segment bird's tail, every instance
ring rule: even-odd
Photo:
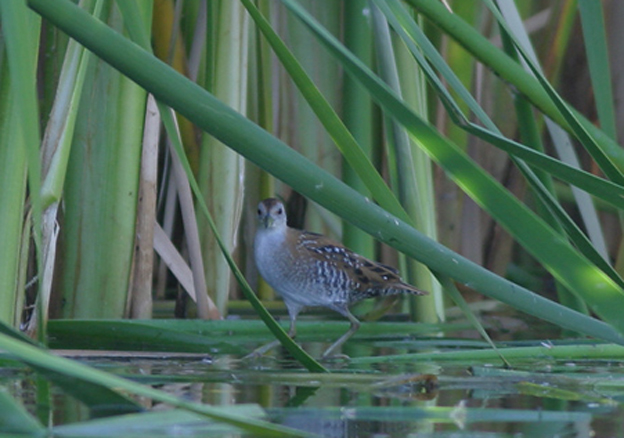
[[[372,285],[368,288],[354,292],[350,297],[350,302],[354,303],[363,299],[378,297],[383,297],[402,294],[419,295],[426,295],[429,293],[418,289],[406,283],[399,282],[382,285]]]
[[[420,290],[409,284],[402,282],[398,283],[389,285],[386,289],[386,293],[383,295],[393,295],[407,293],[411,295],[428,295],[429,293],[425,291]]]

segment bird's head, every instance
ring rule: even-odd
[[[286,227],[286,214],[283,203],[274,198],[269,198],[259,202],[257,213],[259,227],[263,229],[275,229],[283,227]]]

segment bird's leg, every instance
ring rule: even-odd
[[[280,345],[280,340],[275,340],[256,349],[241,359],[245,360],[259,357],[267,353],[267,352]],[[292,313],[289,308],[290,328],[289,326],[288,336],[292,339],[294,339],[296,335],[296,321],[297,313]]]
[[[295,313],[289,312],[290,324],[289,330],[288,333],[289,337],[294,340],[296,336],[296,320],[297,314]]]
[[[351,337],[360,327],[360,323],[358,319],[354,316],[351,313],[348,309],[344,309],[344,311],[339,312],[343,314],[350,320],[351,324],[349,330],[344,334],[327,349],[322,355],[322,359],[325,359],[331,356],[333,352],[337,349]]]

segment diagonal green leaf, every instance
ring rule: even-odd
[[[284,434],[293,434],[293,436],[305,436],[305,434],[295,430],[234,413],[225,408],[213,407],[183,400],[169,394],[87,366],[74,361],[53,355],[38,348],[4,335],[0,333],[0,348],[20,360],[34,367],[41,368],[53,373],[57,373],[72,379],[74,383],[83,382],[103,387],[115,392],[123,391],[146,397],[235,426],[257,436],[284,436]]]
[[[91,409],[94,416],[104,416],[121,413],[134,412],[141,410],[140,406],[123,396],[106,388],[86,382],[82,385],[76,385],[72,379],[61,373],[56,373],[38,365],[25,361],[41,373],[51,382],[57,385],[76,398],[84,403]],[[4,324],[0,323],[0,333],[16,340],[37,347],[41,347],[32,340],[21,333]]]
[[[412,220],[414,227],[437,241],[437,211],[434,192],[433,166],[430,157],[410,140],[409,134],[401,125],[390,118],[384,117],[384,126],[389,178],[401,204]],[[394,44],[388,23],[379,9],[374,4],[370,6],[377,62],[376,66],[383,81],[405,100],[407,104],[424,117],[428,117],[427,106],[427,95],[425,79],[403,46]],[[406,272],[408,281],[419,288],[430,291],[428,296],[416,299],[410,299],[410,313],[413,320],[421,322],[433,322],[444,319],[444,309],[442,291],[439,284],[426,267],[412,259],[399,260]]]
[[[571,132],[570,127],[537,79],[522,69],[522,67],[506,54],[496,47],[492,43],[459,17],[451,13],[438,0],[408,0],[408,3],[438,26],[475,56],[479,60],[489,67],[504,80],[508,82],[544,113],[565,129]],[[600,147],[613,163],[617,165],[620,169],[624,169],[624,150],[613,140],[582,115],[571,108],[572,112],[586,131],[594,137]]]
[[[574,113],[569,106],[559,95],[549,83],[531,57],[522,46],[508,26],[505,20],[491,0],[486,0],[486,3],[496,18],[499,24],[507,33],[516,46],[516,48],[547,95],[554,104],[560,115],[559,119],[563,118],[565,123],[609,179],[620,185],[624,185],[624,175],[620,169],[602,148],[590,133],[586,126],[582,125],[579,115]]]
[[[417,116],[382,82],[372,72],[350,53],[328,32],[323,28],[299,5],[291,0],[283,0],[284,4],[309,27],[312,32],[341,63],[371,94],[374,99],[412,134],[414,141],[427,151],[444,169],[457,184],[496,220],[507,229],[522,246],[535,257],[564,285],[587,302],[595,312],[619,330],[624,332],[624,324],[619,309],[624,308],[624,292],[612,279],[572,248],[566,240],[557,233],[480,168],[462,151],[443,137],[432,127]]]
[[[561,162],[533,149],[507,139],[502,136],[492,121],[465,88],[399,2],[395,0],[385,1],[376,0],[376,3],[386,15],[394,28],[399,34],[425,73],[447,109],[452,120],[467,131],[510,153],[516,164],[525,175],[539,197],[553,214],[582,253],[624,288],[624,283],[617,273],[601,255],[551,194],[544,186],[541,180],[523,162],[519,162],[516,158],[521,158],[545,171],[601,197],[624,204],[624,188]],[[414,42],[418,42],[424,53],[432,62],[480,121],[484,124],[486,129],[469,121],[427,62]],[[600,188],[593,186],[598,184]]]
[[[0,434],[10,434],[36,436],[46,436],[46,430],[42,424],[38,421],[23,407],[4,389],[0,387]]]
[[[527,153],[532,156],[528,161],[534,164],[535,160],[542,162],[540,168],[555,175],[569,174],[569,180],[563,179],[596,195],[601,192],[599,197],[610,203],[624,201],[624,188],[611,182],[595,176],[587,172],[580,170],[498,135],[488,131],[472,123],[465,129],[521,159]],[[567,234],[580,251],[624,289],[624,281],[614,268],[601,256],[588,238],[572,220],[562,206],[550,196],[544,198],[544,194],[548,192],[545,187],[535,192],[542,200],[551,213],[564,228]],[[533,180],[531,184],[541,186],[542,183],[538,180]],[[558,170],[552,172],[553,168]]]
[[[294,342],[269,313],[254,293],[232,258],[229,251],[220,236],[202,195],[183,148],[175,123],[173,113],[163,103],[158,102],[159,111],[165,128],[179,160],[185,172],[192,190],[195,195],[199,206],[206,218],[209,225],[224,256],[243,292],[266,325],[287,350],[309,370],[315,372],[328,372],[325,368],[305,352],[299,345]],[[121,7],[127,22],[140,22],[136,2],[122,2]],[[135,26],[130,26],[132,30],[132,38],[137,41],[145,50],[150,50],[149,41],[146,30]]]
[[[586,193],[574,187],[572,191],[586,232],[596,250],[603,258],[608,259],[608,253],[601,224],[596,209],[590,196]],[[514,34],[526,52],[533,60],[536,67],[540,67],[529,37],[515,3],[507,0],[497,0],[497,4],[509,28]],[[553,143],[554,148],[562,161],[576,168],[581,167],[577,154],[572,146],[568,133],[561,127],[553,122],[550,118],[546,117],[544,122]],[[507,32],[502,31],[501,35],[506,53],[519,63],[521,58],[512,40]],[[517,101],[525,102],[521,106],[526,107],[527,116],[533,119],[532,108],[528,108],[529,102],[523,97]],[[523,66],[526,71],[529,67]],[[564,227],[569,228],[565,223]]]
[[[480,322],[469,307],[469,306],[453,282],[447,277],[438,277],[441,284],[444,289],[461,310],[470,322],[476,329],[481,336],[490,346],[494,351],[498,353],[501,360],[506,366],[511,367],[510,365],[504,356],[496,346]]]
[[[136,412],[142,410],[141,406],[116,392],[104,387],[84,381],[82,385],[76,385],[72,377],[65,374],[52,371],[45,367],[41,367],[35,363],[23,360],[35,369],[51,382],[59,386],[65,391],[84,403],[91,409],[92,414],[96,417],[132,412]],[[41,348],[36,343],[19,332],[0,322],[0,333],[8,337],[32,346],[36,348]]]
[[[242,0],[243,4],[271,46],[284,67],[320,121],[326,129],[345,158],[365,184],[375,200],[383,207],[394,215],[409,223],[412,221],[403,208],[393,193],[388,187],[379,173],[370,161],[360,146],[329,103],[320,92],[298,61],[275,32],[268,22],[250,0]]]
[[[474,288],[491,297],[500,300],[537,317],[586,334],[618,343],[624,343],[624,336],[605,323],[580,314],[539,296],[492,273],[426,237],[371,202],[266,132],[220,102],[207,92],[103,24],[97,21],[66,0],[57,0],[53,5],[44,0],[30,0],[31,7],[118,69],[202,128],[264,169],[270,172],[298,191],[381,240],[430,267]],[[582,277],[584,287],[603,286],[604,273],[596,278],[594,269],[589,269],[589,276]],[[607,284],[606,291],[610,293],[614,290]]]
[[[189,163],[178,135],[174,135],[171,140],[178,157],[184,169],[200,209],[205,216],[209,225],[222,252],[235,277],[238,282],[245,297],[252,305],[260,317],[275,336],[286,349],[301,363],[310,371],[315,372],[328,372],[327,369],[315,360],[309,355],[291,338],[266,309],[257,297],[247,282],[244,276],[230,255],[229,251],[220,236],[207,206],[202,195]],[[173,117],[163,117],[163,123],[168,132],[176,134]],[[171,113],[162,103],[158,103],[161,114],[167,112]]]

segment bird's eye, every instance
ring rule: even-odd
[[[280,208],[277,210],[277,215],[281,215],[283,214],[283,210],[284,209]]]
[[[257,211],[258,216],[262,215],[262,211],[259,207]]]

